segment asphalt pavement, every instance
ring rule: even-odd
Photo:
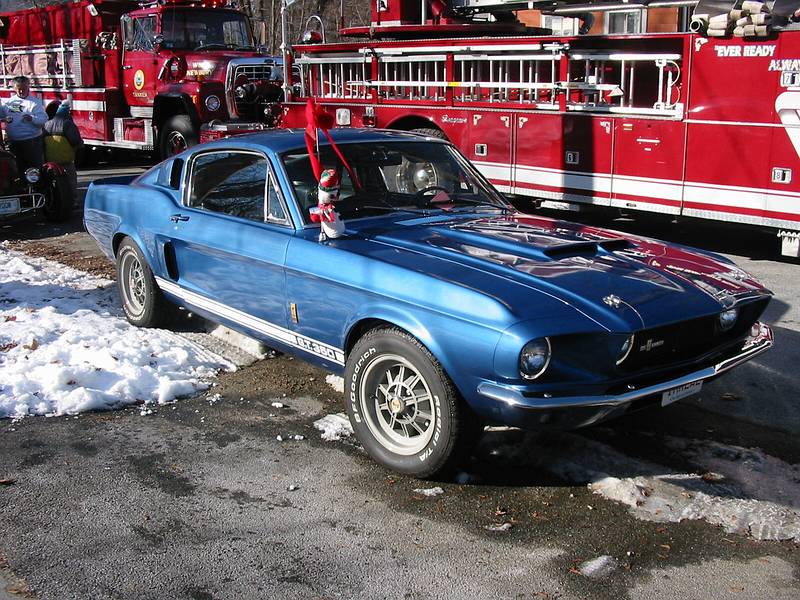
[[[14,481],[0,487],[0,598],[187,598],[196,600],[262,598],[642,598],[798,598],[800,559],[795,541],[761,541],[701,520],[666,522],[641,520],[630,507],[594,494],[580,477],[570,478],[535,457],[574,444],[606,448],[626,459],[606,467],[614,478],[649,476],[655,464],[662,479],[691,468],[669,440],[695,440],[721,448],[758,448],[798,483],[800,457],[797,367],[800,349],[797,263],[773,256],[769,239],[710,226],[637,223],[625,219],[612,222],[611,227],[708,247],[730,255],[774,290],[776,297],[766,316],[776,329],[776,348],[704,389],[700,399],[679,402],[660,411],[637,413],[603,427],[572,434],[532,435],[514,431],[489,431],[459,475],[443,481],[422,482],[393,474],[373,463],[353,441],[324,442],[312,423],[321,416],[344,410],[339,395],[325,381],[326,373],[283,355],[223,375],[210,393],[223,397],[215,402],[206,394],[161,407],[144,417],[137,408],[69,417],[37,418],[0,422],[0,478]],[[36,223],[0,228],[0,237],[14,241],[37,240],[27,249],[72,264],[102,268],[81,228],[79,206],[72,220],[59,228]],[[580,573],[583,562],[603,556],[614,557],[615,568],[597,580]],[[721,493],[734,502],[746,496],[732,486]],[[99,174],[120,173],[104,168],[80,176],[84,182]],[[415,491],[439,486],[443,493],[431,497]]]

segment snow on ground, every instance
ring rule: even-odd
[[[614,557],[607,555],[603,555],[584,562],[579,565],[578,570],[584,576],[594,579],[601,579],[611,574],[619,567],[619,563]]]
[[[797,465],[790,465],[757,449],[749,449],[707,441],[670,438],[663,443],[696,468],[695,472],[676,472],[664,466],[618,452],[609,445],[574,434],[562,434],[544,442],[530,434],[520,443],[496,446],[491,452],[492,456],[505,460],[517,461],[550,471],[568,482],[587,485],[595,493],[628,506],[631,513],[638,518],[658,522],[676,522],[701,519],[724,528],[726,532],[748,535],[761,540],[793,540],[800,543],[800,479]]]
[[[328,414],[320,419],[314,422],[314,427],[322,432],[321,439],[328,441],[337,441],[344,437],[349,437],[354,433],[348,417],[344,413]]]
[[[415,493],[423,496],[430,497],[434,497],[439,495],[444,494],[444,489],[438,486],[437,487],[427,488],[417,488],[412,491]]]
[[[344,379],[340,376],[332,374],[328,374],[326,377],[326,381],[336,392],[340,393],[344,393]]]
[[[59,415],[114,408],[135,403],[164,403],[206,389],[219,370],[234,368],[227,361],[172,333],[163,330],[141,329],[129,325],[122,314],[113,283],[56,263],[18,253],[0,246],[0,417],[20,418],[29,415]]]

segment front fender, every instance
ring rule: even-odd
[[[345,339],[349,339],[353,330],[366,320],[380,320],[401,328],[417,338],[434,356],[464,397],[472,396],[472,377],[477,376],[492,380],[492,355],[501,335],[500,331],[475,323],[422,309],[396,306],[387,302],[376,302],[362,306],[347,325]]]

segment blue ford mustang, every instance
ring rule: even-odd
[[[195,147],[156,166],[139,177],[101,180],[90,186],[85,205],[85,227],[117,265],[122,304],[129,321],[140,326],[162,326],[176,304],[345,376],[346,407],[358,438],[375,459],[393,469],[425,478],[453,466],[487,421],[528,428],[584,426],[646,406],[666,404],[698,392],[702,384],[772,346],[771,329],[757,321],[771,296],[758,282],[724,257],[662,242],[516,212],[453,146],[440,140],[404,133],[356,129],[331,132],[357,182],[327,144],[320,147],[322,165],[339,170],[342,194],[335,207],[347,227],[342,237],[323,240],[309,213],[317,204],[317,184],[300,131],[283,130],[228,139]]]

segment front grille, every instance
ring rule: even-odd
[[[724,347],[747,335],[752,325],[758,318],[768,303],[768,297],[741,306],[739,318],[733,328],[724,332],[718,326],[717,314],[709,316],[637,332],[634,338],[634,346],[630,355],[621,366],[620,370],[626,373],[630,373],[679,363],[697,358]]]
[[[263,115],[259,115],[258,111],[261,106],[262,102],[254,101],[254,98],[238,98],[235,93],[235,88],[244,84],[271,81],[275,80],[274,74],[275,62],[269,61],[250,64],[241,64],[236,66],[233,73],[232,82],[232,97],[237,115],[241,118],[258,120]]]

